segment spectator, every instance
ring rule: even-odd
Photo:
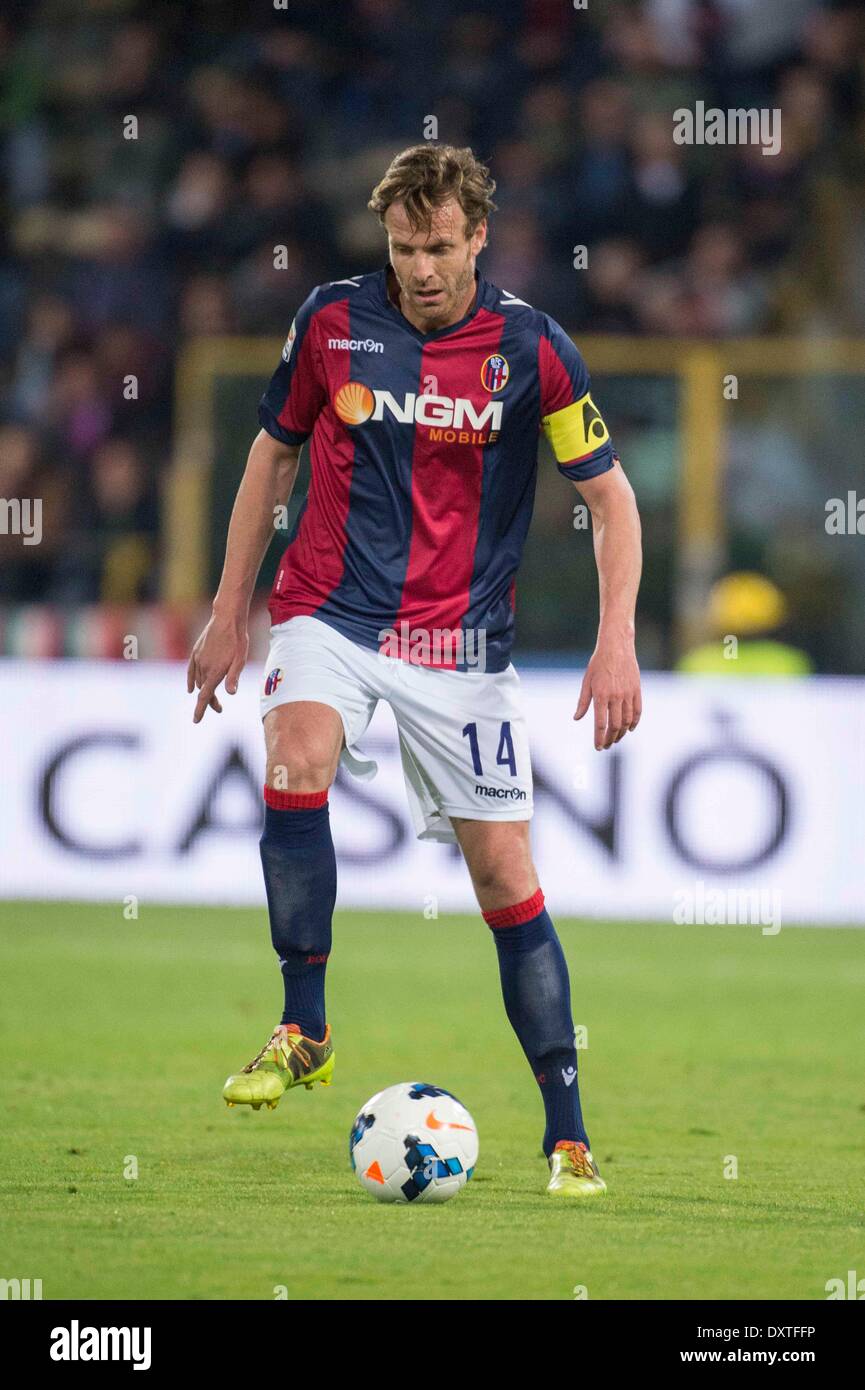
[[[86,485],[78,501],[77,514],[70,542],[58,566],[54,597],[65,603],[127,603],[157,596],[157,575],[156,571],[158,522],[152,474],[138,445],[117,435],[96,448],[87,473]]]
[[[27,602],[44,597],[67,526],[68,491],[61,471],[48,465],[37,430],[32,426],[9,423],[0,426],[0,599]]]
[[[865,12],[853,1],[785,0],[615,0],[580,11],[546,0],[502,6],[487,0],[438,0],[430,13],[406,0],[348,0],[340,7],[297,0],[272,14],[216,2],[206,25],[176,6],[85,5],[57,26],[55,7],[17,5],[0,22],[0,396],[3,487],[43,498],[45,540],[24,553],[16,538],[1,536],[5,596],[134,597],[157,592],[159,477],[171,438],[173,382],[177,354],[189,339],[235,333],[284,335],[298,307],[318,281],[375,268],[384,260],[381,230],[363,207],[370,188],[395,150],[423,136],[473,144],[492,163],[499,210],[481,266],[488,277],[553,314],[570,330],[714,338],[811,325],[828,334],[865,334],[865,284],[859,190],[865,173]],[[699,99],[711,106],[759,105],[782,109],[782,149],[770,158],[754,146],[686,147],[673,142],[673,110]],[[744,488],[774,456],[789,477],[790,458],[780,443],[743,460]],[[588,247],[586,269],[574,267],[575,250]]]

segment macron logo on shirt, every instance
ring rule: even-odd
[[[329,350],[345,350],[384,353],[384,346],[382,342],[368,338],[364,339],[344,338],[329,338],[326,343]]]

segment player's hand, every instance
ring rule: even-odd
[[[594,741],[596,750],[608,749],[637,727],[642,711],[640,676],[632,639],[625,636],[619,638],[600,638],[585,673],[574,719],[579,720],[586,714],[590,704],[594,703]]]
[[[187,692],[199,691],[193,717],[194,724],[200,722],[208,706],[218,713],[222,713],[222,705],[214,692],[224,678],[226,692],[233,695],[237,691],[240,675],[247,660],[249,641],[246,623],[213,615],[194,645],[188,666],[187,679]]]

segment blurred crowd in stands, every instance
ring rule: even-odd
[[[0,20],[0,493],[46,498],[44,542],[28,550],[0,535],[0,599],[76,602],[147,599],[158,594],[161,496],[172,443],[172,382],[178,351],[200,334],[284,334],[296,309],[317,282],[380,267],[386,255],[380,227],[365,207],[369,191],[396,150],[434,130],[441,141],[470,145],[492,165],[499,208],[481,264],[486,277],[547,310],[573,332],[719,337],[754,333],[865,334],[862,199],[865,177],[865,5],[805,0],[591,0],[584,10],[565,0],[284,0],[26,0],[6,0]],[[711,147],[674,144],[672,112],[700,100],[719,107],[780,107],[782,151],[769,158],[753,145]],[[589,248],[587,269],[574,269],[575,247]],[[274,269],[274,245],[287,247],[286,268]]]

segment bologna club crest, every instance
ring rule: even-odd
[[[486,358],[482,365],[480,374],[482,383],[485,389],[493,393],[500,391],[508,381],[509,375],[509,365],[505,357],[495,354]]]
[[[267,675],[264,687],[264,692],[265,696],[270,696],[275,692],[283,677],[282,672],[280,668],[276,668]]]

